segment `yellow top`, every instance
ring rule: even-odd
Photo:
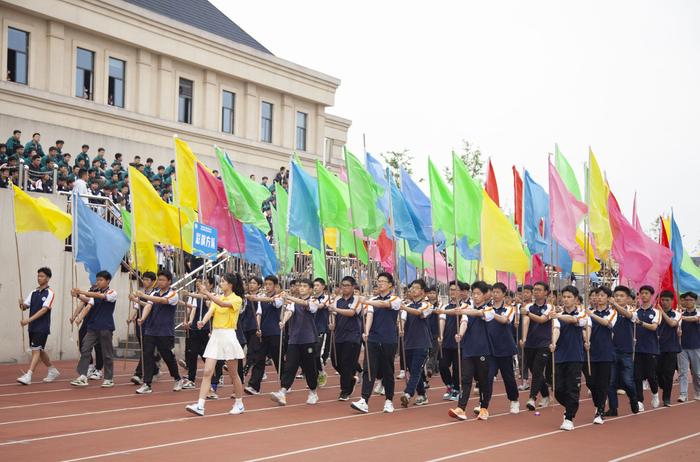
[[[232,307],[221,307],[212,302],[214,309],[212,324],[212,329],[235,329],[236,327],[242,304],[242,299],[233,292],[227,296],[222,295],[218,298],[232,304]]]

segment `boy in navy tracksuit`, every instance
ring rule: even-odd
[[[595,309],[586,309],[591,329],[590,340],[590,368],[587,360],[584,370],[587,385],[591,392],[593,401],[596,411],[593,422],[595,424],[604,424],[605,405],[610,382],[611,369],[614,358],[613,329],[617,319],[617,312],[608,306],[608,301],[612,293],[608,287],[599,287],[591,291],[591,302]]]
[[[455,340],[460,342],[462,356],[461,360],[462,378],[460,399],[457,407],[448,411],[448,416],[461,420],[466,420],[465,411],[472,388],[472,383],[475,377],[479,388],[480,401],[478,420],[487,420],[489,416],[488,409],[492,391],[493,377],[490,373],[490,366],[492,351],[486,324],[493,320],[493,309],[487,304],[490,297],[490,286],[483,281],[477,281],[472,284],[472,306],[463,305],[460,309],[463,314]]]
[[[256,315],[258,307],[258,303],[250,298],[257,296],[263,285],[263,280],[257,276],[249,278],[247,286],[247,293],[244,301],[243,310],[240,315],[237,326],[240,326],[240,330],[245,337],[245,344],[247,345],[245,365],[242,370],[243,374],[242,381],[253,366],[257,353],[260,348],[260,339],[257,335],[257,326]],[[239,360],[239,365],[243,362]]]
[[[435,315],[427,317],[431,339],[431,344],[425,369],[427,378],[428,380],[439,371],[439,350],[440,350],[438,342],[439,332],[439,318],[437,313],[432,313]],[[431,286],[427,288],[426,296],[427,300],[432,306],[435,311],[439,306],[438,291],[436,286]]]
[[[467,285],[464,283],[451,280],[449,288],[449,303],[435,312],[439,315],[439,334],[438,341],[441,346],[440,369],[441,377],[447,388],[442,400],[458,401],[459,397],[459,393],[461,380],[458,373],[459,370],[458,361],[460,361],[455,336],[457,334],[458,318],[460,312],[457,308],[459,307],[460,285]]]
[[[552,306],[546,303],[550,291],[548,284],[541,282],[536,282],[533,287],[534,303],[525,306],[520,310],[523,316],[521,344],[524,348],[524,355],[525,363],[532,375],[532,381],[527,408],[532,411],[536,409],[535,402],[538,392],[543,397],[538,406],[547,407],[550,401],[548,388],[545,379],[545,370],[550,359],[549,345],[551,344],[552,324],[549,315],[553,310]]]
[[[661,320],[657,331],[659,340],[659,355],[657,365],[657,374],[659,386],[662,390],[662,399],[664,407],[670,407],[674,375],[677,368],[677,358],[681,350],[680,340],[678,336],[678,331],[681,321],[681,315],[676,311],[672,309],[674,294],[672,291],[664,291],[660,293],[661,313]]]
[[[182,295],[189,295],[187,302],[188,315],[186,324],[185,324],[188,334],[186,338],[185,357],[188,374],[188,378],[183,384],[183,389],[194,389],[196,377],[198,356],[204,360],[204,354],[210,335],[210,322],[204,324],[200,330],[196,324],[203,319],[209,308],[209,300],[205,298],[202,294],[188,294],[186,293]],[[210,274],[203,282],[207,291],[213,290],[215,285],[215,278]]]
[[[565,408],[564,419],[559,429],[569,431],[574,429],[573,421],[578,410],[580,395],[580,378],[584,357],[583,346],[585,333],[584,328],[588,322],[586,311],[578,307],[578,289],[573,286],[567,286],[562,291],[562,301],[564,309],[563,313],[552,312],[550,316],[553,320],[552,342],[549,348],[553,354],[556,350],[555,358],[556,366],[555,377],[556,387],[554,391],[556,399]]]
[[[143,312],[143,308],[149,303],[133,294],[129,294],[129,299],[132,303],[128,323],[135,323],[137,319],[141,317]],[[143,285],[144,292],[149,295],[155,292],[156,274],[152,272],[144,272],[142,276]],[[143,385],[143,366],[142,355],[139,355],[139,360],[135,369],[134,374],[130,380],[135,385]],[[141,351],[143,347],[143,332],[144,326],[135,325],[134,328],[136,335]],[[159,358],[156,354],[153,364],[154,364],[153,376],[157,377],[159,374],[158,364]],[[88,379],[90,375],[88,372]],[[98,354],[96,350],[96,355]],[[99,354],[101,355],[101,350]]]
[[[678,400],[680,402],[684,402],[688,400],[688,374],[690,370],[695,394],[694,395],[695,400],[700,400],[700,317],[695,307],[698,296],[695,292],[687,292],[680,296],[684,307],[682,318],[682,326],[681,344],[682,350],[679,356],[679,380],[680,394]]]
[[[611,379],[608,391],[608,404],[609,408],[605,415],[613,417],[618,415],[618,400],[617,389],[624,390],[629,400],[632,412],[636,414],[638,410],[638,402],[636,396],[636,388],[634,382],[634,366],[633,362],[634,340],[634,320],[636,316],[634,308],[629,305],[631,292],[628,287],[620,285],[614,288],[613,308],[617,311],[618,316],[613,329],[614,356],[611,371]]]
[[[283,371],[280,391],[271,393],[271,399],[281,405],[286,405],[286,396],[295,379],[297,370],[301,367],[309,390],[306,404],[313,405],[318,402],[317,388],[318,384],[318,378],[317,355],[316,351],[318,335],[316,329],[314,315],[317,311],[320,303],[311,296],[312,288],[312,283],[309,279],[302,278],[297,281],[299,298],[289,295],[285,297],[288,302],[280,326],[281,330],[289,322],[289,340],[286,358]]]
[[[493,351],[490,376],[494,377],[499,371],[505,386],[507,397],[510,402],[510,414],[519,414],[518,390],[513,367],[513,357],[518,353],[513,332],[513,322],[516,310],[513,306],[506,306],[504,300],[508,288],[502,283],[495,283],[491,292],[493,297],[492,304],[495,321],[487,323],[487,328]]]
[[[24,300],[19,300],[20,311],[29,310],[29,317],[20,321],[22,329],[28,324],[29,341],[32,354],[30,365],[28,371],[16,380],[21,384],[30,385],[33,374],[40,361],[48,367],[48,373],[43,382],[53,382],[61,373],[54,367],[48,355],[45,351],[46,342],[50,333],[51,311],[55,297],[55,293],[48,285],[53,272],[48,268],[44,267],[37,270],[37,277],[38,287]]]
[[[377,285],[379,294],[369,299],[359,296],[359,301],[367,306],[367,312],[363,335],[366,348],[363,371],[362,398],[352,403],[351,408],[363,413],[369,412],[368,403],[376,378],[380,372],[386,397],[383,412],[391,414],[394,410],[392,401],[394,392],[394,359],[397,349],[398,341],[397,320],[402,301],[397,296],[393,295],[394,280],[390,273],[382,272],[377,277]]]
[[[329,317],[328,303],[329,297],[326,291],[326,281],[322,278],[316,278],[313,282],[313,296],[319,301],[319,306],[314,318],[318,335],[317,348],[318,386],[321,387],[325,386],[327,382],[327,374],[324,369],[327,360],[329,356],[330,348],[330,336],[328,335]]]
[[[330,306],[332,321],[329,326],[334,333],[334,345],[335,353],[332,359],[334,365],[340,376],[340,390],[339,401],[347,401],[352,394],[356,383],[355,374],[357,369],[362,339],[362,331],[361,306],[354,294],[354,289],[357,283],[353,276],[345,276],[342,280],[340,286],[341,294]]]
[[[644,411],[643,381],[647,379],[652,395],[651,403],[653,408],[657,408],[659,404],[657,372],[657,361],[659,353],[658,328],[661,318],[661,312],[652,306],[651,299],[655,290],[650,286],[646,285],[640,288],[639,293],[641,305],[636,314],[636,322],[638,326],[636,330],[636,348],[634,365],[635,369],[635,377],[636,393],[639,404],[639,410]]]
[[[425,300],[427,286],[424,280],[419,279],[412,282],[409,287],[410,299],[401,308],[400,335],[404,335],[404,343],[406,354],[406,363],[410,377],[401,398],[401,404],[404,408],[408,407],[409,401],[417,391],[418,396],[415,402],[417,406],[424,405],[428,403],[423,376],[423,370],[431,344],[431,334],[428,319],[433,310],[433,306]]]

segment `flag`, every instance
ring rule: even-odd
[[[218,246],[232,253],[245,253],[245,241],[241,222],[234,218],[231,214],[223,182],[219,180],[201,164],[197,163],[196,167],[199,199],[199,214],[202,222],[217,229],[218,237]]]
[[[515,204],[514,208],[515,212],[515,216],[514,221],[518,228],[521,235],[523,234],[523,182],[520,175],[515,166],[512,167],[514,182],[514,200]]]
[[[308,243],[308,245],[318,250],[322,250],[323,246],[322,242],[321,225],[318,213],[319,204],[317,180],[306,173],[298,163],[292,161],[290,171],[290,176],[289,207],[287,229],[289,233],[302,239]]]
[[[631,225],[623,215],[616,199],[612,192],[610,192],[606,209],[609,213],[609,221],[613,236],[612,246],[611,251],[613,256],[618,263],[621,281],[628,279],[637,286],[642,284],[647,274],[653,265],[652,256],[648,254],[647,247],[644,236]]]
[[[386,218],[382,213],[377,204],[380,199],[384,194],[384,190],[380,187],[355,156],[345,148],[345,159],[352,212],[353,228],[362,230],[365,236],[372,237],[377,236],[381,231],[386,222]]]
[[[525,284],[533,285],[537,282],[547,281],[548,277],[544,263],[540,255],[536,254],[532,256],[532,268],[526,275],[524,280]]]
[[[442,254],[434,246],[429,245],[424,252],[423,258],[426,263],[425,271],[427,275],[438,281],[444,281],[446,282],[454,280],[454,274]],[[470,281],[473,279],[464,279]]]
[[[387,272],[393,273],[394,269],[394,259],[395,255],[394,248],[394,242],[388,238],[385,230],[382,230],[376,241],[377,247],[379,254],[379,258],[378,260]]]
[[[344,256],[355,255],[355,257],[365,264],[368,264],[369,260],[368,253],[362,238],[356,235],[351,231],[338,231],[338,253]]]
[[[494,170],[490,158],[488,164],[487,178],[485,188],[486,192],[496,205],[500,207],[498,188]],[[455,156],[454,152],[452,156]]]
[[[184,208],[188,208],[194,210],[198,210],[197,179],[195,166],[198,162],[195,156],[187,143],[179,138],[174,137],[175,147],[176,173],[175,178],[176,182],[175,187],[175,194],[176,204]]]
[[[402,255],[400,255],[398,263],[399,265],[399,278],[400,284],[407,287],[411,282],[417,279],[417,268],[413,265]]]
[[[367,152],[366,155],[366,162],[367,170],[378,185],[383,189],[383,193],[379,199],[378,206],[385,216],[385,217],[389,217],[389,192],[390,190],[386,172],[380,161]],[[342,168],[341,172],[345,170]],[[346,180],[347,182],[347,175]]]
[[[579,228],[576,233],[576,241],[580,248],[586,253],[587,249],[588,262],[588,272],[589,274],[597,272],[601,269],[601,265],[595,258],[595,254],[589,238],[588,248],[585,247],[585,237],[584,232]],[[572,273],[585,274],[586,271],[585,262],[577,260],[573,262],[572,269]]]
[[[138,243],[133,241],[132,252],[132,256],[131,261],[138,265],[138,270],[142,273],[147,271],[156,272],[158,271],[157,258],[153,243],[145,242]],[[125,209],[127,208],[121,208],[122,226],[122,230],[129,240],[132,241],[132,214]],[[136,250],[136,255],[133,254],[134,247]]]
[[[481,244],[482,264],[487,268],[513,273],[522,276],[529,270],[529,260],[524,250],[518,233],[504,214],[484,190],[483,195],[483,204],[481,220]]]
[[[550,216],[552,227],[552,235],[570,255],[574,259],[578,258],[585,259],[586,257],[576,241],[576,231],[580,222],[583,218],[587,211],[587,206],[582,202],[578,201],[566,187],[560,177],[550,159],[549,164],[549,174]]]
[[[413,180],[405,169],[401,168],[400,175],[402,192],[408,205],[413,211],[418,220],[422,229],[422,234],[428,238],[432,237],[433,231],[431,211],[432,207],[429,197],[425,194],[414,180]],[[437,240],[440,236],[435,236]]]
[[[674,293],[674,305],[677,305],[679,294],[676,293],[674,282],[672,259],[671,260],[666,268],[661,268],[663,269],[661,281],[660,291],[668,290]],[[660,243],[665,249],[670,249],[670,239],[665,219],[661,218]]]
[[[317,159],[316,164],[318,191],[320,222],[322,226],[346,230],[350,230],[352,228],[349,217],[349,196],[347,184],[329,171]]]
[[[571,194],[580,202],[582,199],[579,185],[572,167],[562,153],[561,153],[557,144],[555,144],[555,162],[556,168],[562,180]]]
[[[674,215],[671,216],[671,244],[673,252],[672,264],[674,275],[676,279],[679,290],[681,294],[690,291],[700,294],[700,269],[696,266],[688,255],[683,246],[682,237]]]
[[[454,210],[453,195],[430,158],[428,164],[429,173],[430,193],[432,208],[432,218],[433,228],[441,230],[444,234],[447,241],[453,241],[454,237],[455,219]]]
[[[423,235],[423,231],[418,218],[405,199],[402,193],[394,182],[390,177],[390,185],[391,193],[394,231],[397,237],[406,240],[411,250],[422,254],[425,248],[430,242],[429,238]]]
[[[287,191],[278,183],[275,184],[276,200],[276,212],[275,216],[276,220],[274,230],[275,236],[279,250],[281,274],[289,273],[292,270],[295,259],[295,253],[299,245],[299,238],[287,232],[288,216],[288,205],[289,203]]]
[[[276,274],[278,269],[277,261],[274,250],[266,238],[266,234],[254,225],[250,224],[243,224],[243,231],[244,239],[246,243],[245,247],[245,251],[242,255],[242,258],[249,262],[259,266],[264,277]]]
[[[216,147],[215,149],[221,171],[223,181],[228,201],[229,208],[234,217],[243,223],[249,224],[253,224],[266,234],[270,232],[270,227],[266,217],[262,211],[262,203],[270,197],[270,191],[264,186],[242,175],[236,171],[228,157],[220,148]]]
[[[463,161],[453,152],[452,154],[453,166],[454,203],[460,205],[454,207],[454,219],[455,234],[458,239],[466,237],[468,242],[468,247],[473,247],[480,242],[481,213],[483,196],[480,184],[473,180],[468,171]],[[494,202],[498,202],[498,192],[495,183],[490,194],[487,190],[488,195],[493,198],[491,194],[495,194],[496,198]]]
[[[611,249],[613,238],[608,210],[609,200],[608,201],[609,190],[593,152],[589,149],[589,160],[590,164],[589,173],[589,193],[588,193],[590,209],[590,229],[594,236],[596,249],[600,259],[606,259]]]
[[[321,278],[328,283],[328,278],[327,274],[326,267],[325,251],[313,250],[311,251],[312,257],[313,279]]]
[[[632,222],[632,226],[637,230],[641,232],[643,232],[643,231],[637,212],[637,194],[635,190],[634,200],[633,203]]]
[[[34,198],[26,193],[16,186],[13,185],[14,197],[13,206],[14,204],[15,232],[20,233],[35,231],[43,231],[51,233],[59,240],[64,240],[72,233],[72,220],[71,216],[63,211],[48,199],[43,197],[38,198]]]
[[[73,202],[75,206],[76,234],[74,238],[75,250],[75,260],[82,263],[89,275],[91,283],[95,283],[97,273],[104,270],[109,271],[113,276],[117,270],[124,256],[129,251],[130,240],[121,229],[107,222],[94,212],[81,200],[74,193]]]

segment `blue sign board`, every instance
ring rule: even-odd
[[[193,254],[196,256],[208,258],[212,260],[216,260],[218,241],[218,234],[217,229],[198,222],[194,222],[193,235]]]

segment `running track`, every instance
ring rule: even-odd
[[[219,388],[220,400],[207,402],[207,417],[195,417],[185,412],[184,406],[196,400],[197,390],[171,392],[172,382],[164,373],[155,384],[153,395],[137,396],[128,380],[135,364],[129,363],[124,371],[121,360],[115,362],[115,388],[101,389],[98,382],[91,381],[90,387],[79,389],[70,387],[75,362],[58,362],[62,375],[56,383],[21,386],[13,381],[22,373],[17,365],[0,365],[0,461],[105,460],[156,461],[246,460],[303,461],[320,458],[326,461],[392,460],[396,462],[458,460],[498,461],[603,460],[700,461],[700,402],[687,402],[630,416],[625,396],[621,399],[621,417],[607,419],[603,426],[592,426],[593,408],[584,386],[575,432],[559,432],[563,408],[555,405],[542,410],[540,417],[526,411],[516,416],[507,414],[508,404],[501,382],[496,382],[490,420],[458,422],[447,416],[448,403],[441,400],[443,389],[439,377],[433,378],[427,407],[398,408],[398,393],[394,400],[398,410],[392,415],[382,414],[383,397],[372,397],[368,415],[355,414],[346,402],[337,402],[338,378],[330,367],[328,385],[319,391],[320,402],[315,406],[307,406],[304,380],[296,380],[286,407],[277,407],[266,394],[245,398],[246,414],[229,417],[231,385]],[[263,394],[278,389],[274,367],[268,367],[268,381],[263,384]],[[40,366],[37,376],[40,382],[46,371]],[[476,404],[472,394],[468,408]],[[397,380],[397,391],[402,390],[403,384]],[[527,398],[521,393],[522,408]]]

